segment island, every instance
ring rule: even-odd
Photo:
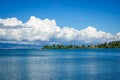
[[[85,45],[77,45],[73,44],[67,45],[58,44],[46,45],[41,48],[42,49],[75,49],[88,48],[120,48],[120,41],[113,41],[108,43],[106,42],[101,44],[97,44]]]

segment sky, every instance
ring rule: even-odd
[[[67,41],[71,41],[72,42],[77,40],[79,43],[79,41],[86,42],[91,42],[91,41],[95,42],[99,40],[101,41],[114,40],[120,40],[120,4],[119,6],[120,0],[0,0],[0,40],[1,42],[12,41],[10,42],[17,41],[48,41],[59,42],[59,40]],[[28,32],[23,30],[23,28],[29,27],[33,28],[34,33],[30,32],[33,30],[28,29]],[[27,37],[30,33],[33,36],[29,36],[27,40],[25,35],[21,34],[23,32],[27,34]],[[18,38],[14,36],[16,33],[16,36],[22,36]],[[47,32],[48,29],[52,33]],[[42,29],[40,30],[35,30],[37,29]],[[46,39],[45,37],[44,35],[46,35]],[[104,40],[102,39],[100,38],[104,38]],[[9,36],[9,38],[5,38],[8,37]],[[51,30],[54,29],[56,30]]]

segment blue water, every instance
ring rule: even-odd
[[[78,49],[64,50],[66,49],[60,50],[26,50],[23,49],[19,50],[0,50],[0,80],[120,80],[120,49]]]

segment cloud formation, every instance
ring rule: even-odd
[[[57,26],[56,22],[53,18],[53,20],[46,19],[42,20],[39,18],[34,17],[36,16],[31,16],[29,20],[25,23],[24,23],[16,18],[10,18],[4,19],[0,19],[0,42],[17,42],[24,42],[24,41],[29,43],[30,42],[48,42],[52,43],[52,41],[56,43],[63,42],[77,41],[80,42],[104,42],[109,41],[120,40],[120,32],[117,33],[113,35],[113,34],[102,31],[97,30],[95,27],[89,26],[86,28],[81,30],[73,29],[75,28],[66,27],[60,28],[62,27]]]

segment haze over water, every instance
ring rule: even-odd
[[[53,50],[21,50],[17,49],[15,50],[0,50],[0,80],[119,80],[120,78],[120,49],[67,49],[57,50],[59,49]]]

